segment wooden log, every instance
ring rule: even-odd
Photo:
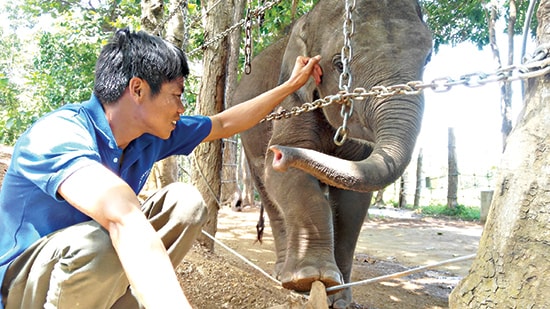
[[[328,308],[327,294],[325,285],[320,281],[315,281],[312,285],[309,298],[304,308],[305,309],[317,309]]]

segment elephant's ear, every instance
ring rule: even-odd
[[[307,26],[306,20],[303,18],[297,21],[292,28],[292,31],[287,46],[285,50],[281,67],[279,82],[281,83],[289,79],[298,56],[307,56],[311,57],[310,51],[308,43]],[[315,82],[311,79],[294,94],[299,96],[301,102],[311,102],[313,99],[313,93],[316,87]]]

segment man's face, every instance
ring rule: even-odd
[[[180,119],[180,115],[184,113],[185,108],[181,100],[181,98],[183,91],[183,77],[176,80],[162,84],[160,91],[157,95],[151,96],[150,92],[142,107],[142,118],[146,127],[145,131],[160,138],[166,139],[170,137],[172,131],[175,129],[177,121]]]

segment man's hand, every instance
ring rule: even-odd
[[[287,82],[293,85],[297,85],[297,90],[306,83],[311,75],[314,79],[316,84],[319,85],[321,81],[322,70],[318,63],[322,56],[318,55],[313,57],[298,56],[295,63],[291,76]]]
[[[232,107],[216,115],[211,116],[212,122],[212,128],[210,134],[202,141],[211,141],[216,139],[228,137],[251,128],[270,112],[289,95],[301,88],[312,76],[318,85],[321,81],[322,71],[319,63],[321,56],[310,57],[298,56],[290,78],[286,82],[247,101]]]

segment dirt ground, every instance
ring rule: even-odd
[[[370,219],[365,222],[356,250],[352,281],[359,281],[476,253],[482,229],[481,223],[419,217],[409,211],[400,211],[392,209],[370,209]],[[198,309],[223,308],[303,308],[307,300],[306,296],[285,290],[258,270],[247,264],[217,243],[213,252],[208,252],[196,245],[177,270],[182,286],[194,307]],[[467,273],[472,260],[467,261],[439,267],[404,277],[371,284],[352,287],[354,299],[351,309],[422,308],[448,308],[448,294]],[[216,238],[270,275],[274,265],[273,240],[267,223],[263,244],[255,243],[255,227],[259,214],[258,208],[246,208],[241,212],[235,212],[227,207],[220,210]]]
[[[257,269],[246,263],[217,243],[212,253],[195,245],[176,270],[182,286],[195,309],[229,308],[248,309],[302,309],[308,297],[285,289],[262,273],[270,274],[274,265],[273,240],[267,216],[263,244],[255,242],[255,228],[259,215],[259,208],[244,208],[242,212],[235,212],[225,206],[219,213],[217,239],[252,263]],[[420,217],[411,212],[392,209],[369,209],[370,219],[366,220],[356,249],[352,280],[359,281],[404,271],[409,269],[475,253],[482,230],[482,225],[478,223]],[[428,308],[448,308],[448,294],[467,273],[472,260],[444,266],[400,278],[352,287],[354,299],[351,309]],[[10,162],[10,148],[0,145],[0,185],[4,172]]]

